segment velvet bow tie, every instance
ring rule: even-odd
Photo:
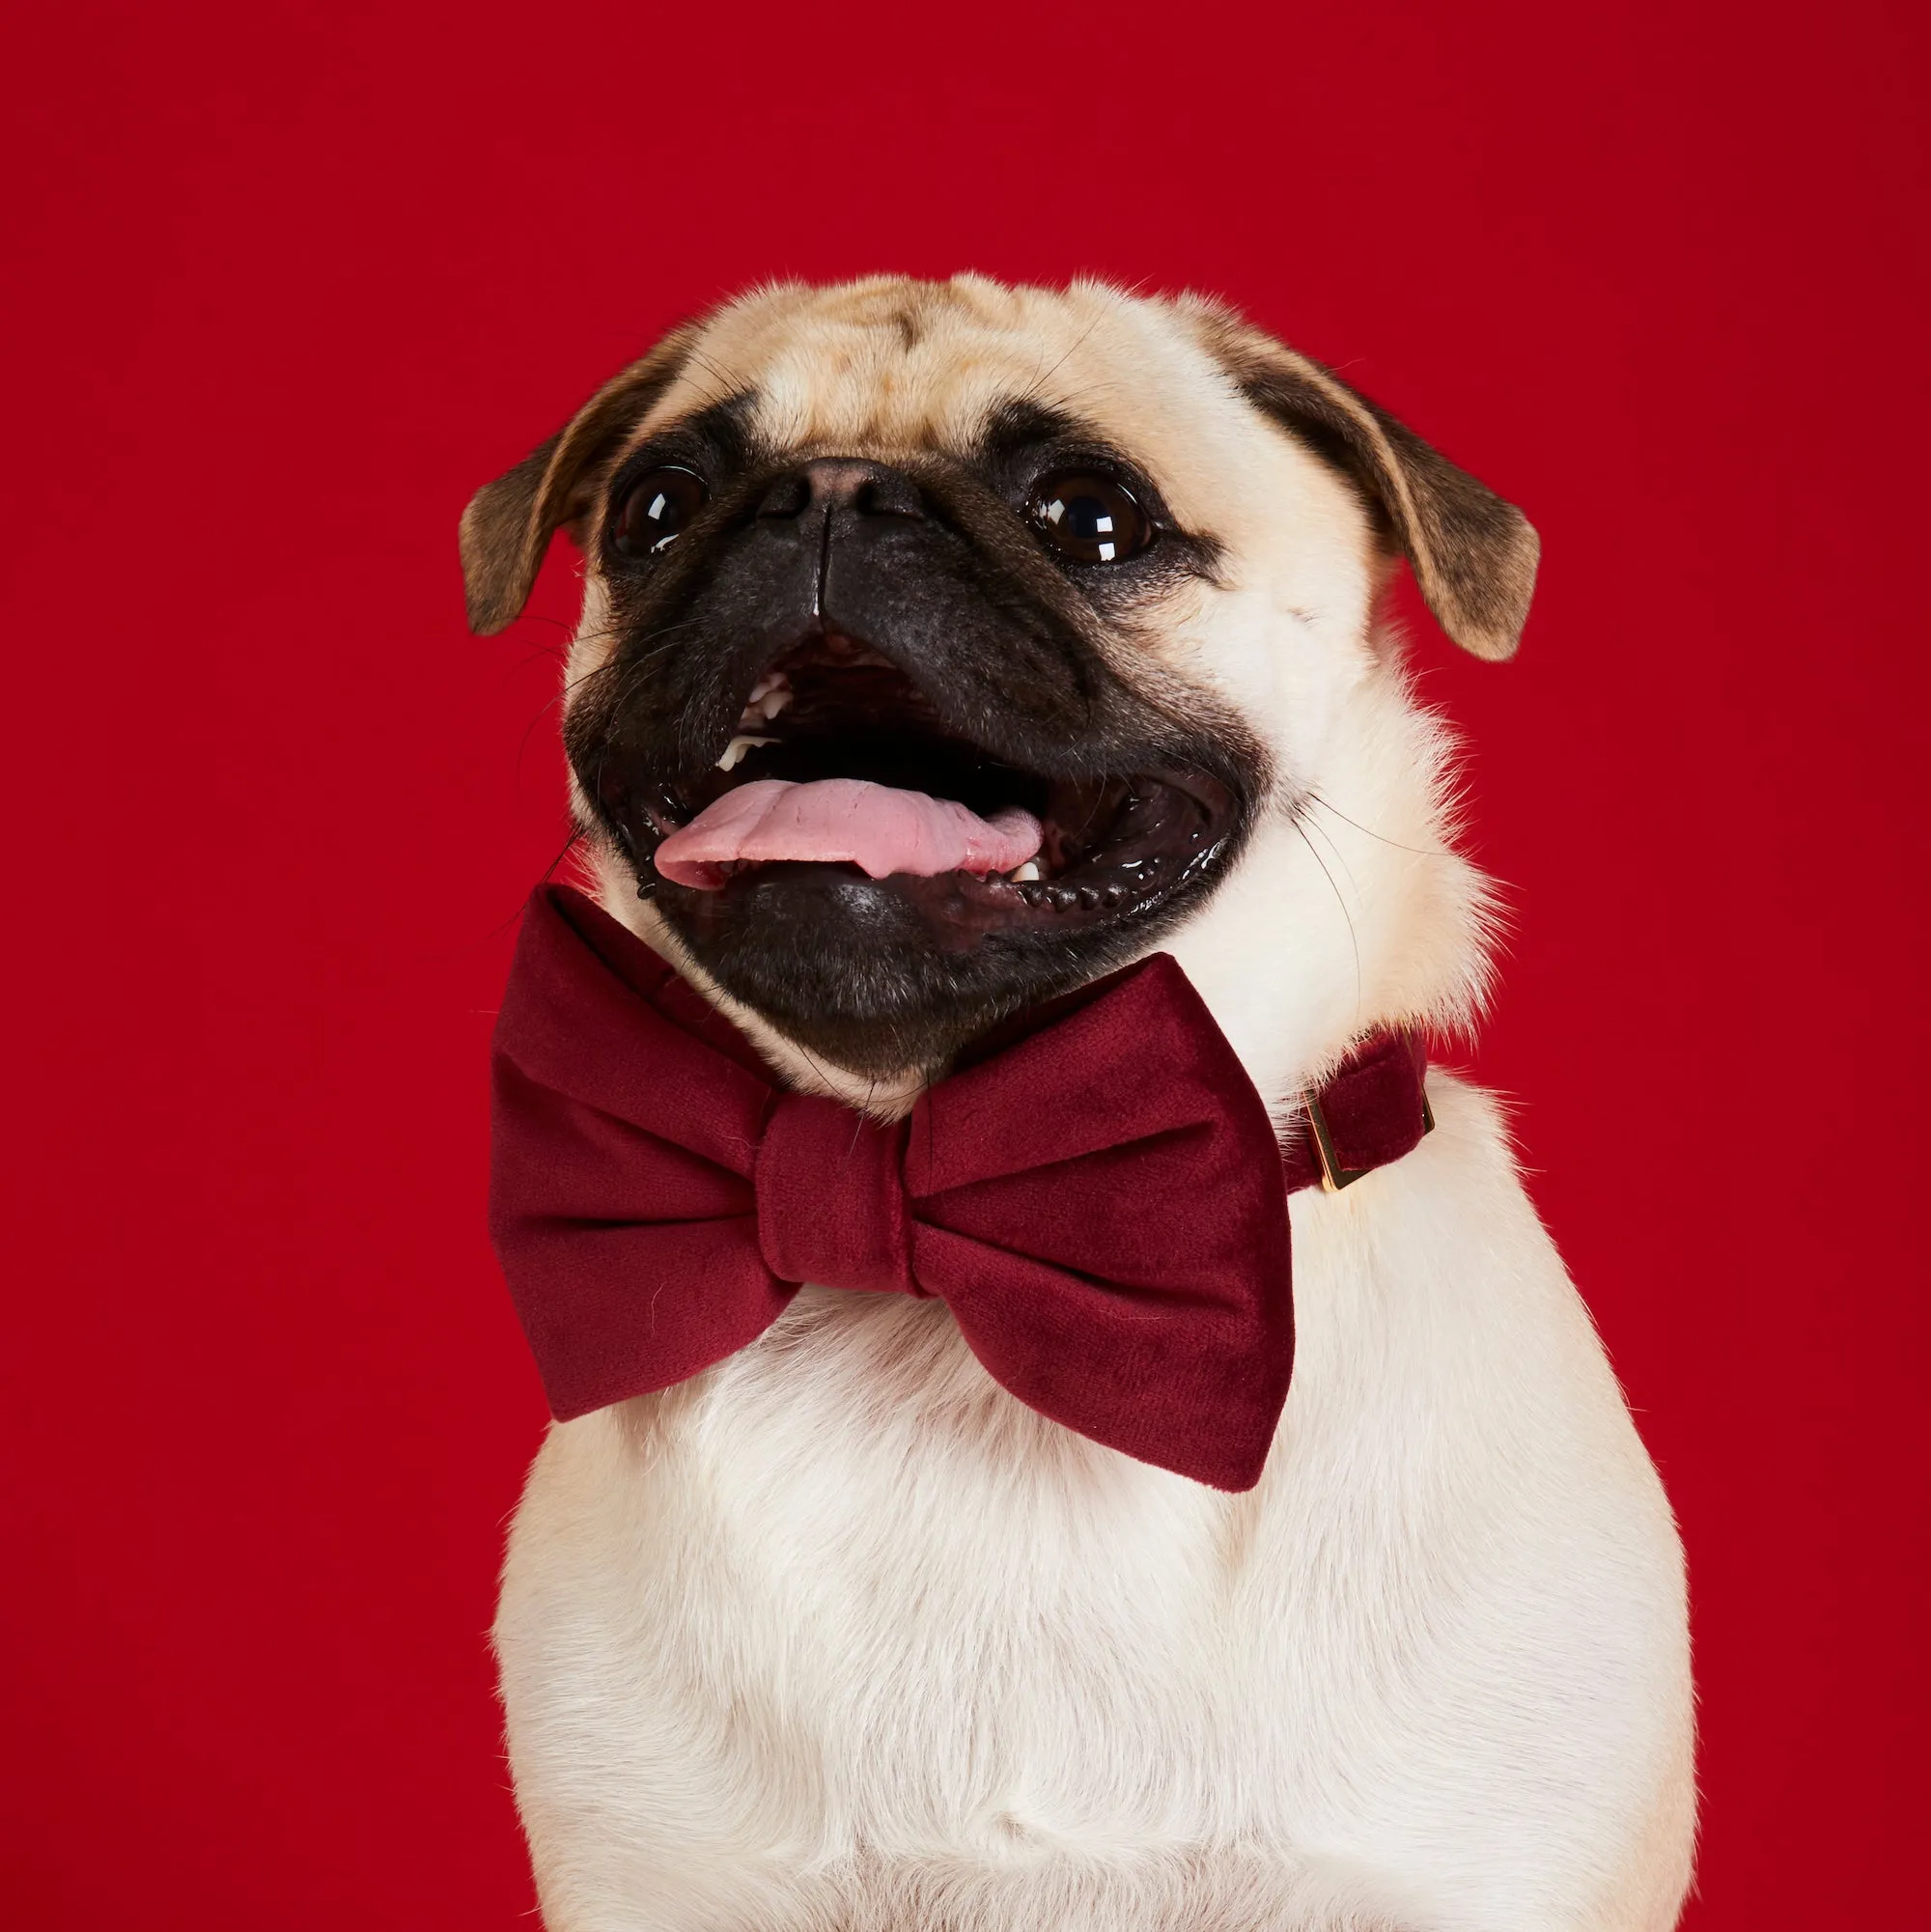
[[[782,1090],[747,1040],[654,953],[578,892],[546,887],[531,898],[495,1034],[490,1223],[493,1240],[554,1414],[563,1420],[690,1377],[759,1338],[803,1283],[942,1298],[979,1361],[1007,1390],[1051,1419],[1123,1453],[1228,1491],[1258,1481],[1288,1388],[1294,1348],[1287,1192],[1322,1178],[1340,1184],[1407,1151],[1426,1129],[1419,1055],[1406,1036],[1385,1036],[1353,1058],[1308,1106],[1306,1127],[1283,1149],[1258,1093],[1174,959],[1159,954],[1004,1028],[1004,1043],[925,1092],[907,1120],[882,1126],[832,1101]]]

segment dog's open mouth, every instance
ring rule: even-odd
[[[682,921],[703,930],[760,886],[871,882],[903,900],[935,934],[960,945],[991,932],[1069,929],[1143,915],[1214,864],[1233,829],[1237,802],[1224,783],[1201,771],[1169,767],[1082,776],[1025,770],[948,726],[910,677],[861,641],[828,630],[787,650],[755,680],[723,754],[695,783],[639,785],[613,773],[601,788],[601,802],[636,865],[641,885],[676,901]]]

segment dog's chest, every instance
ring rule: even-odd
[[[714,1751],[768,1766],[778,1739],[802,1816],[865,1818],[869,1836],[928,1838],[981,1811],[990,1831],[1062,1830],[1096,1783],[1127,1774],[1141,1824],[1172,1831],[1225,1723],[1227,1614],[1239,1569],[1229,1499],[1102,1450],[1033,1414],[990,1385],[938,1304],[839,1299],[806,1304],[768,1344],[658,1404],[557,1432],[558,1462],[602,1464],[555,1471],[602,1519],[588,1607],[566,1592],[552,1613],[608,1633],[611,1618],[630,1624],[653,1681],[643,1701],[671,1704]]]
[[[1034,1414],[991,1385],[939,1304],[808,1293],[770,1339],[686,1388],[555,1431],[524,1508],[534,1561],[513,1551],[505,1621],[541,1635],[542,1665],[521,1681],[513,1643],[504,1650],[513,1731],[540,1728],[546,1709],[573,1729],[571,1752],[675,1781],[703,1779],[763,1814],[748,1835],[827,1850],[856,1840],[912,1856],[941,1844],[992,1853],[1019,1838],[1087,1845],[1210,1838],[1251,1829],[1253,1802],[1306,1810],[1292,1786],[1341,1773],[1310,1683],[1347,1698],[1362,1658],[1334,1607],[1357,1592],[1397,1616],[1402,1591],[1374,1589],[1374,1507],[1356,1506],[1345,1584],[1320,1547],[1331,1494],[1313,1511],[1284,1501],[1273,1475],[1253,1495],[1230,1498],[1104,1450]],[[675,1736],[662,1764],[638,1764],[639,1740]]]

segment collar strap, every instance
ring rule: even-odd
[[[1419,1033],[1403,1030],[1372,1036],[1361,1044],[1322,1085],[1303,1094],[1303,1113],[1283,1138],[1283,1163],[1289,1192],[1318,1185],[1327,1192],[1339,1191],[1366,1174],[1410,1153],[1436,1125],[1425,1092],[1426,1049]]]

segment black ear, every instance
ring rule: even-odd
[[[469,627],[476,634],[493,634],[514,622],[523,609],[554,530],[581,514],[586,506],[584,488],[626,433],[641,419],[682,368],[692,331],[680,328],[595,393],[570,422],[523,462],[475,493],[461,519],[460,543]]]
[[[1201,312],[1210,345],[1251,404],[1353,477],[1374,504],[1411,566],[1423,598],[1450,639],[1479,658],[1500,660],[1515,654],[1528,611],[1539,561],[1540,540],[1525,517],[1318,362],[1296,352],[1222,310]]]

